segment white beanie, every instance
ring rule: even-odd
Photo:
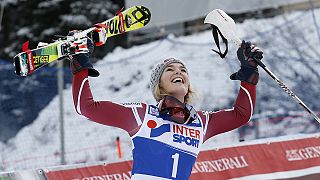
[[[159,63],[152,69],[151,76],[149,84],[152,91],[153,92],[155,87],[160,81],[161,76],[164,71],[164,70],[169,64],[174,63],[179,63],[185,66],[184,62],[180,60],[173,58],[168,58]]]

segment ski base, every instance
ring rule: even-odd
[[[63,58],[69,55],[72,55],[70,48],[73,43],[78,44],[75,42],[80,41],[87,37],[87,35],[93,32],[98,32],[99,41],[94,45],[99,46],[104,45],[106,38],[114,36],[142,28],[150,22],[151,14],[148,8],[141,6],[134,6],[130,8],[118,13],[118,15],[111,18],[101,23],[96,24],[95,26],[86,30],[81,31],[71,36],[64,37],[53,43],[47,44],[44,46],[31,50],[26,47],[29,45],[24,45],[23,52],[19,53],[13,58],[14,60],[15,73],[19,76],[26,76],[30,75],[35,71],[44,66],[52,62]],[[101,33],[101,28],[103,28],[105,38],[104,39]],[[81,49],[81,47],[76,47],[76,49]],[[82,53],[86,53],[86,51],[82,51]]]

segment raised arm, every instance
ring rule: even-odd
[[[241,83],[237,99],[235,101],[233,108],[216,112],[207,112],[201,115],[205,118],[205,140],[206,140],[215,135],[232,130],[239,127],[248,122],[251,118],[254,110],[256,95],[256,85],[259,79],[259,75],[258,71],[257,64],[254,59],[262,59],[263,52],[249,42],[243,41],[241,45],[237,51],[237,56],[239,60],[241,65],[241,69],[237,72],[231,75],[229,79],[236,80],[240,80]]]
[[[70,68],[73,74],[72,88],[74,104],[77,113],[86,117],[95,122],[106,125],[117,127],[125,130],[131,135],[138,130],[141,123],[144,117],[146,105],[142,104],[136,104],[130,107],[108,101],[96,101],[94,100],[91,92],[89,83],[88,76],[95,77],[99,76],[99,72],[95,69],[90,61],[89,56],[91,52],[92,54],[94,48],[92,40],[90,38],[82,39],[81,44],[82,51],[76,52],[72,59],[71,58]]]
[[[146,105],[141,103],[141,105],[137,104],[130,107],[108,101],[96,101],[94,100],[91,92],[89,83],[88,78],[88,70],[86,69],[81,71],[74,74],[73,79],[72,86],[74,105],[77,113],[86,117],[95,122],[105,125],[117,127],[123,129],[130,133],[140,126],[139,121],[136,120],[136,118],[140,118],[142,121],[144,116]],[[139,117],[134,111],[137,110]]]
[[[204,112],[203,115],[204,117],[207,116],[207,126],[204,126],[207,128],[204,140],[206,140],[218,134],[233,130],[245,124],[249,121],[252,116],[254,110],[256,95],[256,86],[245,82],[241,82],[241,84],[238,95],[235,101],[234,106],[230,109],[221,110],[216,112]]]

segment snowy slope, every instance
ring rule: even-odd
[[[90,82],[95,100],[109,100],[117,102],[138,102],[155,103],[147,86],[151,68],[160,60],[170,57],[174,57],[184,60],[189,68],[192,83],[198,95],[195,101],[196,108],[203,110],[213,110],[230,107],[239,87],[239,82],[230,81],[228,76],[239,68],[235,56],[236,47],[232,44],[226,60],[222,60],[210,50],[213,46],[211,31],[184,37],[176,37],[170,36],[166,39],[127,49],[118,48],[106,56],[103,60],[94,65],[101,73],[100,78],[91,78]],[[59,146],[58,96],[56,97],[31,125],[22,129],[14,139],[10,140],[6,147],[0,144],[2,169],[8,171],[60,165]],[[125,132],[116,128],[104,126],[91,122],[76,114],[72,102],[71,87],[64,91],[66,151],[66,160],[68,164],[97,161],[101,160],[109,162],[118,161],[115,143],[116,136],[120,136],[122,144],[124,159],[131,159],[131,143]],[[256,42],[264,48],[267,64],[271,64],[275,59],[275,55],[279,56],[297,57],[296,51],[290,49],[291,43],[281,38],[287,36],[285,31],[277,37],[273,36],[283,27],[283,23],[299,18],[298,26],[304,28],[299,35],[309,39],[312,47],[319,47],[319,43],[310,13],[298,12],[264,20],[250,20],[238,25],[240,37]],[[259,93],[266,94],[272,98],[258,105],[270,110],[274,108],[281,109],[282,105],[274,100],[286,95],[275,85],[269,82],[265,73],[261,73],[262,81],[259,87]],[[237,131],[233,131],[213,138],[205,143],[204,149],[210,149],[219,144],[230,144],[238,141]],[[312,67],[319,67],[319,58],[315,52],[301,44],[302,50],[310,55],[308,59],[317,61]],[[279,71],[290,87],[295,86],[294,80],[287,78],[291,71]],[[319,80],[317,76],[311,74],[311,79]],[[299,63],[297,67],[291,68],[306,68]],[[315,12],[319,16],[320,10]],[[268,106],[270,101],[274,104]]]

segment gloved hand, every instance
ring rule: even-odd
[[[88,75],[92,77],[97,77],[101,74],[95,69],[94,69],[92,64],[90,61],[89,57],[92,52],[93,52],[94,48],[94,47],[93,43],[91,39],[87,37],[86,40],[87,41],[86,44],[89,51],[88,53],[81,53],[73,55],[70,64],[70,68],[73,74],[74,74],[84,69],[88,69]]]
[[[247,82],[251,84],[255,85],[258,83],[259,79],[259,74],[257,66],[258,65],[256,61],[253,59],[258,59],[260,60],[264,57],[262,56],[263,52],[249,42],[242,41],[242,45],[238,48],[237,52],[237,56],[241,64],[241,69],[237,72],[232,74],[230,77],[231,80],[238,80]]]

